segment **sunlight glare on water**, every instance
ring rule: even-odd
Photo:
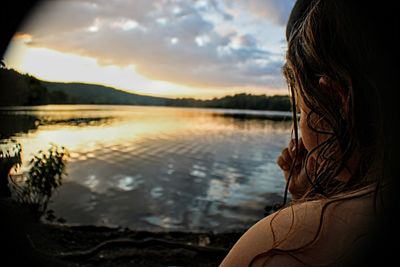
[[[16,129],[7,136],[14,139],[22,145],[25,164],[23,170],[27,170],[26,162],[38,151],[47,149],[51,143],[66,147],[70,153],[64,182],[49,207],[55,211],[55,215],[66,219],[67,223],[76,224],[115,225],[148,230],[170,229],[188,231],[204,230],[223,231],[246,228],[264,216],[264,207],[280,201],[284,190],[284,179],[274,161],[289,140],[291,123],[261,119],[259,115],[275,113],[225,110],[173,108],[167,107],[114,106],[74,105],[14,108],[0,113],[0,118],[8,129]],[[247,113],[258,117],[248,116],[244,118],[231,115]],[[26,125],[22,129],[14,124],[22,120]]]

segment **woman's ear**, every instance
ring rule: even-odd
[[[326,76],[323,76],[319,78],[319,86],[323,89],[329,92],[333,95],[337,97],[341,103],[337,103],[340,104],[342,108],[341,111],[346,115],[348,114],[349,110],[349,92],[339,83],[333,80]]]

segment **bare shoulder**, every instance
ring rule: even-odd
[[[296,249],[306,247],[314,248],[307,253],[318,254],[321,258],[331,258],[340,252],[334,250],[337,248],[342,248],[351,239],[355,239],[359,232],[366,227],[367,223],[372,211],[371,198],[367,197],[361,197],[342,200],[322,200],[310,201],[292,205],[270,215],[262,219],[252,226],[237,242],[232,248],[220,266],[222,267],[239,266],[249,266],[249,263],[258,255],[275,249],[290,250],[296,251]],[[302,250],[303,256],[308,257],[306,250]],[[326,246],[333,246],[335,249],[331,249]],[[283,263],[280,262],[276,264],[278,266]],[[324,251],[329,251],[329,255]],[[256,263],[252,266],[258,266]]]
[[[248,229],[232,248],[220,266],[222,267],[235,266],[248,266],[252,259],[257,255],[268,251],[275,247],[279,243],[285,240],[285,237],[295,238],[290,234],[292,233],[297,234],[299,229],[296,228],[301,228],[306,231],[302,236],[311,235],[306,222],[311,223],[315,223],[313,219],[322,207],[321,203],[317,201],[312,201],[290,206],[272,214],[262,219]]]

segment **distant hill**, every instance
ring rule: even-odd
[[[162,106],[172,99],[148,96],[130,93],[110,87],[100,85],[80,83],[68,83],[50,82],[42,81],[28,74],[22,74],[12,69],[7,69],[1,66],[0,71],[0,106],[31,105],[58,104],[111,104],[116,105],[120,104],[129,105],[149,105]]]
[[[269,96],[265,95],[255,95],[242,93],[209,100],[202,100],[191,98],[178,98],[176,99],[141,95],[127,92],[110,87],[101,85],[80,83],[68,83],[50,82],[42,81],[28,74],[22,74],[12,69],[8,69],[1,65],[0,70],[0,106],[42,105],[51,104],[99,104],[122,105],[141,105],[164,106],[214,108],[265,110],[289,111],[291,106],[289,97],[280,95]]]
[[[80,83],[69,83],[47,82],[41,82],[47,89],[49,93],[61,92],[67,95],[70,103],[89,104],[113,104],[136,105],[147,105],[164,106],[169,99],[167,98],[147,96],[130,93],[110,87],[100,85]]]
[[[52,96],[50,96],[46,88],[42,84],[39,80],[34,77],[27,74],[22,74],[12,69],[6,69],[2,66],[0,69],[0,106],[25,105],[36,105],[47,104]]]

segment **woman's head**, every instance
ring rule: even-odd
[[[384,137],[389,133],[384,129],[387,112],[383,104],[386,97],[384,91],[386,86],[391,84],[385,72],[381,70],[385,51],[380,34],[380,30],[372,16],[372,8],[365,6],[358,6],[350,1],[340,0],[303,0],[296,3],[287,26],[287,36],[288,46],[285,66],[283,70],[291,92],[294,112],[301,111],[300,128],[308,155],[316,160],[318,166],[308,173],[312,185],[309,197],[316,194],[331,195],[374,182],[381,174],[385,150]],[[336,179],[344,171],[350,172],[350,179],[341,182]],[[295,132],[298,126],[295,120]]]

